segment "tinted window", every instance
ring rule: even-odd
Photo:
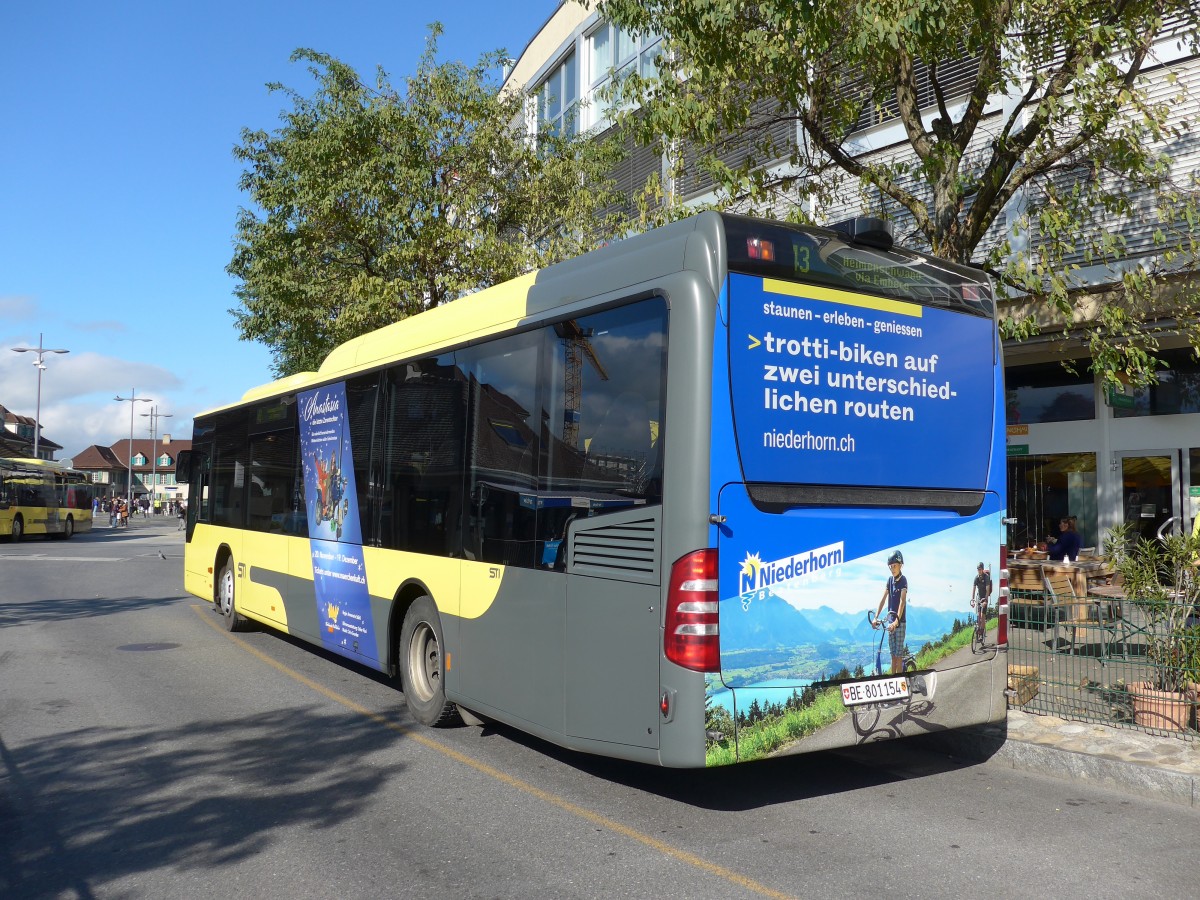
[[[1158,383],[1143,387],[1126,386],[1123,390],[1110,391],[1109,398],[1115,418],[1181,414],[1200,412],[1200,366],[1191,350],[1161,351],[1160,356],[1169,368],[1157,371]]]
[[[347,423],[350,433],[356,492],[363,544],[375,544],[374,531],[377,508],[372,492],[372,460],[380,454],[372,452],[372,440],[375,433],[376,404],[380,377],[379,372],[346,381],[347,413]],[[378,433],[382,438],[382,422]]]
[[[414,361],[389,371],[385,409],[382,415],[386,425],[382,443],[381,497],[379,519],[379,540],[383,547],[448,556],[459,555],[462,508],[463,463],[467,401],[467,379],[454,364],[452,354],[441,358]]]
[[[245,499],[248,459],[247,424],[247,410],[240,410],[220,416],[214,423],[216,436],[213,445],[213,455],[211,475],[211,520],[213,524],[240,528],[245,526]]]
[[[539,405],[538,374],[542,331],[511,336],[458,352],[455,357],[468,380],[470,455],[468,496],[469,510],[466,525],[464,551],[470,559],[529,567],[537,565],[537,506],[535,498],[540,438],[545,413]]]
[[[1092,376],[1088,372],[1072,373],[1056,362],[1045,364],[1010,368],[1005,374],[1006,392],[1006,419],[1008,424],[1020,424],[1088,420],[1095,418],[1095,402]]]
[[[661,501],[664,422],[667,311],[664,299],[654,299],[558,323],[535,332],[491,342],[456,354],[469,389],[470,464],[465,552],[479,560],[527,567],[562,568],[566,530],[572,519]]]
[[[984,273],[899,248],[885,250],[846,241],[836,232],[801,227],[727,214],[721,215],[726,229],[729,271],[831,286],[851,291],[886,296],[991,317],[994,305],[990,282]]]
[[[257,437],[251,443],[250,477],[247,526],[252,530],[273,533],[307,536],[307,521],[302,500],[302,481],[294,428]]]

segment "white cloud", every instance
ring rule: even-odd
[[[60,458],[70,457],[94,443],[107,446],[129,434],[130,403],[115,401],[114,396],[146,398],[153,402],[134,402],[134,438],[150,437],[150,419],[140,416],[154,408],[173,417],[158,420],[158,431],[190,437],[192,408],[180,409],[184,385],[177,375],[163,367],[94,352],[71,353],[46,355],[41,378],[41,416],[43,436],[63,446]],[[13,345],[29,346],[27,341],[0,344],[0,403],[18,415],[36,416],[38,380],[33,353],[12,353]]]

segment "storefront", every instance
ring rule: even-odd
[[[1152,538],[1161,530],[1189,529],[1200,512],[1200,366],[1189,349],[1160,352],[1169,365],[1156,386],[1104,392],[1086,369],[1086,360],[1080,360],[1077,373],[1068,372],[1058,360],[1006,367],[1008,440],[1009,516],[1017,521],[1010,527],[1010,547],[1027,545],[1057,533],[1060,518],[1075,515],[1084,546],[1101,548],[1106,530],[1122,522],[1131,522],[1140,534]]]

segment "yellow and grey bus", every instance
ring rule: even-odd
[[[68,540],[76,532],[90,531],[92,523],[93,488],[87,475],[51,461],[31,458],[0,458],[0,537],[7,537],[13,542],[18,542],[26,535],[48,535]]]
[[[1004,474],[1001,370],[992,287],[981,272],[894,246],[883,222],[858,219],[822,230],[708,212],[483,291],[356,338],[333,350],[318,369],[249,390],[239,402],[196,416],[192,450],[178,461],[188,487],[185,589],[213,604],[230,630],[252,619],[397,677],[412,717],[427,726],[495,719],[572,749],[670,766],[705,766],[990,722],[1005,716],[1007,622],[1002,579],[986,640],[972,647],[969,600],[978,565],[1002,569]]]

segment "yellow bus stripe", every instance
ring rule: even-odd
[[[764,290],[771,293],[795,297],[806,298],[848,306],[884,311],[917,318],[922,318],[924,308],[918,304],[859,294],[808,284],[802,284],[766,278],[763,281]]]
[[[466,755],[420,732],[397,723],[321,685],[274,659],[236,635],[224,634],[211,617],[200,614],[212,608],[195,603],[192,608],[206,625],[229,639],[255,658],[328,699],[455,761],[571,814],[658,851],[667,856],[752,892],[778,900],[791,900],[792,896],[771,888],[747,877],[567,800]]]

